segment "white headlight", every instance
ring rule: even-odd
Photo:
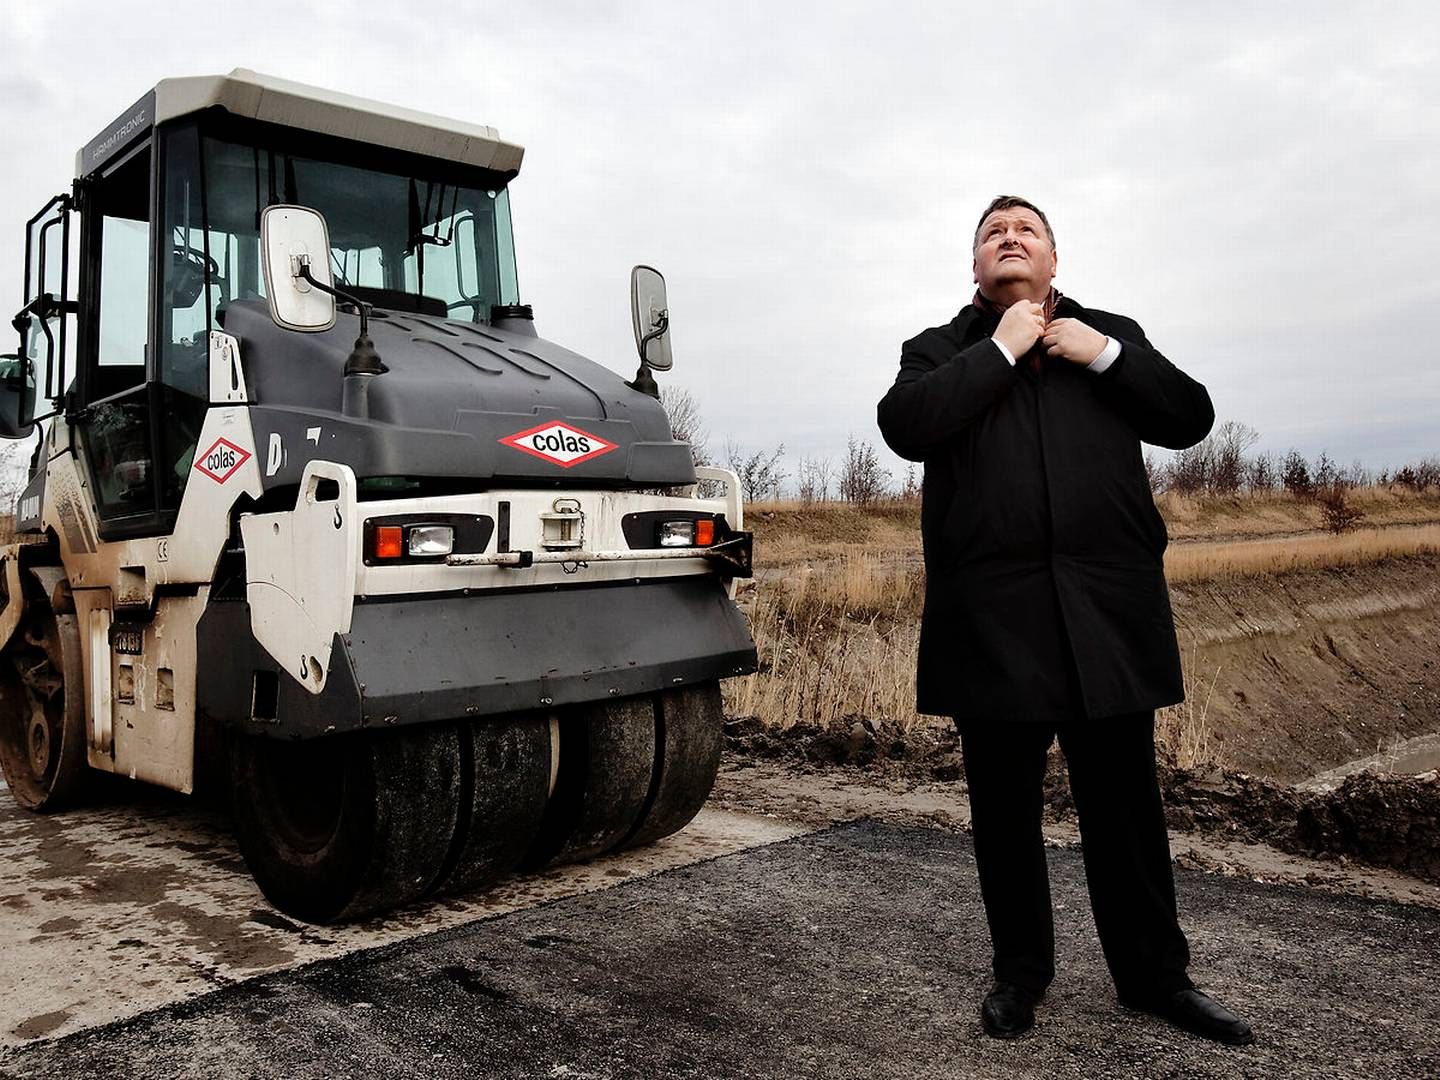
[[[695,522],[691,520],[663,521],[659,527],[659,543],[661,547],[693,546],[695,542]]]
[[[411,527],[408,531],[408,555],[420,557],[449,555],[453,551],[454,537],[454,528],[448,525],[423,525]]]

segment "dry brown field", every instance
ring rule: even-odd
[[[1413,735],[1440,730],[1440,494],[1367,487],[1350,492],[1350,502],[1365,514],[1358,527],[1338,536],[1323,531],[1317,505],[1286,495],[1156,499],[1172,538],[1166,561],[1187,683],[1187,700],[1158,714],[1159,738],[1179,764],[1250,768],[1289,782]],[[782,729],[801,724],[825,727],[865,720],[906,730],[949,722],[914,712],[914,660],[924,588],[917,502],[889,503],[860,510],[843,504],[756,503],[747,509],[746,525],[755,531],[757,576],[740,593],[760,651],[761,671],[727,685],[727,712]]]

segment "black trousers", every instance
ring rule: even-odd
[[[1178,921],[1166,826],[1155,766],[1153,711],[1057,725],[1019,722],[1005,717],[988,723],[964,722],[960,729],[972,817],[972,831],[980,885],[992,939],[994,976],[1040,994],[1054,977],[1054,932],[1042,827],[1043,781],[1049,747],[1056,737],[1065,756],[1078,819],[1091,906],[1105,958],[1121,1000],[1134,1001],[1193,986],[1186,973],[1190,950]]]

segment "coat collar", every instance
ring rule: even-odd
[[[977,319],[990,318],[995,317],[970,302],[960,310],[950,324],[952,331],[959,337],[963,338]],[[1056,308],[1057,316],[1071,318],[1084,316],[1084,307],[1067,295],[1062,296]]]

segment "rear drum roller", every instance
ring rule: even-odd
[[[619,846],[641,820],[649,795],[656,754],[654,706],[650,697],[637,697],[577,707],[561,717],[558,728],[560,734],[559,763],[555,787],[536,841],[525,861],[532,868],[551,862],[573,862],[593,857]]]
[[[240,849],[263,894],[281,911],[308,922],[329,923],[381,912],[416,900],[437,884],[446,867],[462,808],[461,730],[456,725],[428,725],[399,731],[369,732],[296,742],[241,736],[232,739],[230,776],[232,806]]]
[[[73,803],[82,790],[87,775],[84,694],[78,622],[72,614],[55,614],[44,600],[30,599],[20,622],[0,661],[0,765],[15,800],[26,809],[49,812]]]
[[[550,789],[552,743],[550,719],[540,713],[514,718],[478,720],[461,728],[462,792],[459,821],[449,866],[440,888],[449,894],[479,889],[516,868],[533,843],[542,822]]]
[[[723,710],[719,683],[712,682],[655,694],[657,741],[656,767],[651,800],[643,816],[625,843],[627,847],[650,843],[678,831],[694,818],[708,798],[719,768],[723,739]]]

